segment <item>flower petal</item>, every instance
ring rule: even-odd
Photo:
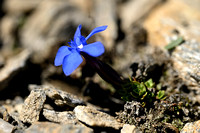
[[[74,41],[70,40],[72,41],[68,42],[69,45],[74,48],[75,47],[77,47]]]
[[[82,37],[80,39],[83,45],[87,45],[87,44],[86,40],[84,36],[80,36]]]
[[[76,37],[77,38],[81,36],[81,31],[82,25],[79,25],[76,30],[75,34],[74,35],[74,41],[76,41]]]
[[[96,57],[97,57],[103,54],[105,50],[103,44],[100,42],[95,42],[84,46],[81,50],[81,51],[86,53],[91,56]]]
[[[96,33],[103,31],[108,27],[106,26],[102,26],[98,27],[92,30],[92,32],[86,37],[86,41],[87,40],[93,35]]]
[[[78,38],[77,37],[75,41],[77,46],[77,47],[82,44],[82,43],[79,37]]]
[[[62,65],[63,60],[65,56],[70,54],[72,52],[70,51],[68,46],[61,46],[58,51],[55,58],[54,63],[55,66],[59,66]]]
[[[66,76],[68,76],[81,64],[83,60],[81,56],[78,52],[74,51],[72,53],[64,57],[63,64],[63,70]]]

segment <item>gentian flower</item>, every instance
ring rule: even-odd
[[[96,33],[103,31],[108,27],[106,26],[102,26],[95,28],[85,39],[85,37],[81,35],[81,25],[79,25],[75,33],[74,38],[71,42],[69,42],[70,47],[66,46],[61,46],[58,51],[55,58],[54,63],[55,66],[59,66],[62,65],[63,70],[66,76],[68,76],[82,63],[83,59],[81,56],[81,52],[83,52],[93,57],[97,57],[103,54],[105,50],[103,44],[100,42],[96,42],[89,44],[86,42],[90,37]]]

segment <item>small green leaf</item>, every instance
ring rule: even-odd
[[[146,93],[146,88],[143,82],[142,83],[141,82],[139,86],[138,84],[139,94],[139,96],[145,95],[143,94]]]
[[[153,88],[155,84],[152,79],[149,79],[149,80],[145,82],[145,85],[149,88]]]
[[[179,37],[178,39],[171,42],[166,46],[165,45],[165,49],[169,50],[174,48],[179,45],[184,41],[183,38],[184,37]]]
[[[162,86],[162,84],[160,83],[156,85],[157,90],[161,90]]]
[[[159,99],[164,99],[165,93],[165,91],[164,90],[160,90],[157,94],[156,98]]]

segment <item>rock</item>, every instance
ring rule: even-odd
[[[12,132],[14,128],[14,126],[12,125],[0,118],[0,133],[12,133]]]
[[[39,120],[39,116],[44,104],[45,100],[46,100],[46,96],[44,90],[38,89],[34,89],[36,90],[32,90],[30,94],[25,101],[23,107],[22,106],[22,111],[20,113],[20,120],[26,123],[26,122],[29,123],[33,123]]]
[[[180,133],[199,133],[200,129],[200,120],[198,120],[198,121],[190,123],[186,123],[182,130],[181,129]]]
[[[13,112],[10,114],[4,106],[0,106],[0,117],[6,122],[13,123],[11,124],[15,125],[15,129],[19,129],[17,128],[21,129],[24,129],[25,127],[23,123],[19,120],[19,116],[18,112]],[[0,129],[0,133],[1,133],[1,127]]]
[[[14,110],[19,113],[20,112],[22,111],[23,105],[24,104],[18,104],[14,106]]]
[[[41,4],[41,0],[28,1],[24,0],[6,0],[5,2],[4,0],[3,7],[2,5],[4,11],[9,12],[11,14],[21,13],[25,13],[30,11],[37,7],[40,2]]]
[[[74,125],[79,124],[78,118],[77,120],[74,113],[75,112],[69,111],[58,112],[53,110],[43,109],[43,114],[46,119],[52,122],[61,123],[76,124]]]
[[[8,122],[10,118],[10,116],[7,110],[4,106],[0,106],[0,116],[4,121]]]
[[[78,105],[84,105],[85,103],[85,102],[74,95],[70,94],[70,93],[59,90],[51,86],[45,85],[39,86],[35,85],[31,85],[29,86],[30,90],[39,89],[45,90],[44,91],[45,93],[50,99],[54,100],[54,101],[57,106],[62,106],[60,107],[67,106],[74,107]]]
[[[130,122],[128,123],[132,125],[136,123],[141,123],[143,120],[145,123],[146,119],[145,116],[146,114],[143,107],[142,107],[141,103],[136,101],[131,101],[133,102],[126,102],[125,106],[124,104],[124,109],[122,113],[121,111],[118,115],[118,118],[124,123]]]
[[[193,128],[194,124],[192,123],[186,123],[182,130],[181,129],[180,133],[194,133],[194,126]]]
[[[191,89],[194,89],[198,91],[197,93],[199,94],[200,92],[199,90],[200,86],[200,42],[198,42],[186,41],[186,42],[179,46],[173,51],[172,55],[173,65],[175,69],[176,69],[179,74],[179,76],[183,79],[185,84]]]
[[[164,69],[164,62],[168,60],[164,60],[167,59],[163,57],[166,57],[161,55],[162,54],[156,53],[158,54],[154,54],[160,58],[157,58],[154,56],[149,55],[149,57],[147,54],[146,58],[142,58],[142,57],[133,63],[130,67],[132,70],[132,74],[133,72],[132,76],[139,80],[140,79],[144,78],[146,79],[150,79],[150,78],[154,81],[158,81],[162,75],[162,73]]]
[[[19,118],[19,113],[15,112],[16,113],[12,113],[11,116],[11,120],[9,122],[14,125],[15,125],[15,129],[18,130],[25,130],[27,127],[27,125],[22,122]],[[17,131],[17,133],[18,133],[18,132]]]
[[[17,111],[17,113],[21,112],[21,111],[24,101],[21,97],[17,96],[12,100],[7,99],[5,103],[2,105],[5,107],[9,114],[16,113]]]
[[[30,50],[34,53],[33,56],[33,61],[39,63],[43,61],[50,56],[55,56],[53,57],[54,59],[56,54],[58,47],[59,47],[58,42],[65,42],[67,37],[67,41],[71,41],[70,40],[73,35],[76,28],[79,24],[88,25],[89,25],[89,23],[85,15],[81,10],[76,7],[65,1],[62,1],[52,0],[50,1],[45,1],[41,2],[37,8],[30,16],[27,20],[23,27],[21,31],[20,38],[21,36],[21,42],[24,48],[26,48]],[[51,52],[54,51],[54,53]]]
[[[106,50],[111,51],[113,48],[115,44],[115,41],[117,37],[118,28],[117,27],[117,15],[116,13],[117,9],[116,1],[114,0],[96,0],[94,1],[95,7],[95,11],[94,15],[95,21],[96,26],[107,25],[108,25],[108,28],[103,32],[99,34],[103,37],[104,42],[103,43],[106,49]]]
[[[147,79],[152,78],[156,80],[157,80],[164,69],[163,68],[164,64],[168,62],[169,62],[170,58],[159,48],[149,45],[143,47],[139,47],[135,46],[129,42],[127,43],[131,45],[127,45],[124,47],[126,47],[124,51],[123,50],[123,54],[121,57],[115,58],[115,69],[122,74],[122,76],[126,77],[126,75],[130,75],[131,73],[135,76],[145,76]],[[154,72],[158,73],[155,76]]]
[[[3,90],[8,84],[10,80],[24,68],[25,68],[27,62],[30,57],[30,52],[27,50],[23,50],[23,51],[16,55],[8,59],[3,68],[1,69],[0,70],[0,90]]]
[[[105,113],[99,111],[91,107],[83,106],[77,106],[76,108],[75,106],[74,113],[75,111],[75,116],[81,121],[85,123],[90,126],[101,127],[110,127],[116,129],[120,129],[122,126],[122,124],[118,122],[117,121],[115,118]]]
[[[170,0],[164,4],[156,9],[152,13],[144,22],[144,26],[147,30],[150,44],[155,45],[161,48],[161,49],[173,40],[175,40],[181,36],[184,38],[185,42],[175,48],[175,49],[172,53],[171,59],[172,59],[174,68],[179,74],[180,78],[182,78],[187,86],[191,89],[199,89],[200,85],[200,59],[199,61],[200,53],[200,37],[199,39],[200,33],[200,20],[200,15],[199,10],[181,0],[174,1]],[[180,13],[180,9],[184,9],[181,11]]]
[[[161,2],[163,0],[150,0],[152,1],[146,0],[138,0],[140,1],[134,0],[130,0],[127,2],[123,3],[120,7],[119,12],[118,12],[120,17],[122,21],[121,24],[121,28],[122,26],[123,31],[130,32],[130,31],[132,24],[136,23],[137,21],[149,13],[151,9]]]
[[[25,133],[93,133],[93,130],[87,127],[78,125],[66,124],[60,124],[62,125],[58,124],[49,122],[36,122],[27,129],[26,128]]]
[[[144,24],[143,24],[146,29],[148,33],[148,39],[150,43],[150,44],[158,46],[162,48],[168,44],[173,36],[182,36],[187,40],[193,40],[193,39],[199,42],[200,40],[199,36],[200,34],[200,22],[199,24],[200,13],[198,9],[194,8],[182,0],[178,0],[174,1],[175,0],[170,0],[153,10],[153,12],[145,19]],[[180,11],[181,8],[181,13]]]
[[[121,133],[142,133],[142,132],[137,130],[135,125],[124,124],[122,130],[121,128]]]

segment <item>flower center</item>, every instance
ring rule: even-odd
[[[82,49],[83,48],[83,44],[82,44],[77,47],[80,49]]]

